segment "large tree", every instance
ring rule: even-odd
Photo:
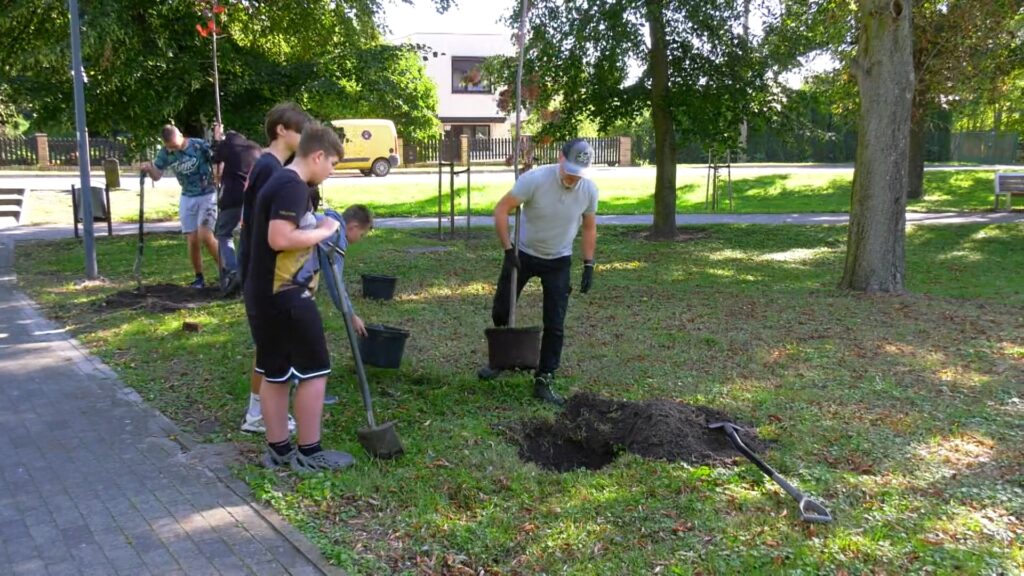
[[[260,138],[263,113],[278,101],[289,99],[303,103],[315,115],[326,119],[348,115],[391,117],[408,136],[435,132],[436,92],[411,49],[384,44],[381,34],[383,6],[379,0],[313,0],[302,2],[259,0],[224,0],[227,18],[220,23],[224,33],[218,42],[224,124]],[[196,32],[206,0],[81,0],[83,56],[87,76],[86,97],[90,130],[95,133],[128,132],[149,137],[157,133],[160,125],[171,120],[193,132],[212,121],[214,106],[210,41]],[[59,132],[72,130],[71,83],[67,74],[69,57],[67,4],[61,0],[13,0],[0,21],[0,80],[15,104],[31,112],[34,128]],[[436,0],[435,4],[444,9],[449,0]]]
[[[529,104],[537,110],[557,110],[543,131],[558,138],[576,135],[576,127],[587,119],[595,119],[602,130],[618,122],[649,113],[654,127],[657,171],[654,193],[654,236],[667,239],[676,236],[676,151],[679,138],[723,149],[736,147],[742,118],[752,116],[766,85],[764,61],[742,31],[743,0],[601,0],[565,3],[560,0],[539,0],[531,3],[524,78],[529,79]],[[503,78],[495,78],[495,83],[508,85],[510,65]],[[509,21],[518,22],[518,10]]]
[[[840,287],[871,293],[903,293],[905,277],[905,218],[911,112],[914,87],[912,9],[909,0],[858,0],[858,46],[856,58],[851,66],[857,80],[860,101],[857,150],[851,203],[846,262]]]

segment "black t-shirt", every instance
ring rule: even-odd
[[[282,164],[274,154],[268,151],[263,153],[255,163],[249,173],[246,186],[243,195],[243,202],[242,225],[240,235],[240,241],[242,257],[239,263],[241,276],[243,283],[247,280],[249,259],[252,252],[250,248],[252,236],[251,232],[252,228],[253,214],[257,197],[260,191],[273,175],[282,169]]]
[[[250,171],[261,154],[260,147],[237,132],[229,131],[223,141],[217,144],[213,154],[213,163],[223,163],[222,184],[221,194],[218,203],[218,208],[223,209],[239,208],[243,206],[243,194]]]
[[[271,306],[278,307],[286,306],[316,289],[319,273],[319,265],[314,246],[297,250],[276,251],[271,248],[268,242],[269,225],[272,220],[287,220],[302,229],[314,229],[317,224],[312,211],[309,185],[301,179],[294,170],[284,169],[277,172],[259,192],[253,213],[252,236],[249,277],[245,285],[246,308],[251,311]]]

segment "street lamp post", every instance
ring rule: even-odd
[[[95,280],[98,276],[93,219],[93,210],[90,177],[90,160],[85,108],[84,87],[85,82],[81,54],[80,21],[77,0],[68,0],[71,26],[71,43],[75,114],[78,143],[78,152],[85,260],[86,279]]]

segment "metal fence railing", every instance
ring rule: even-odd
[[[1011,132],[991,132],[967,132],[953,133],[951,145],[951,157],[953,161],[964,162],[973,162],[985,164],[1005,164],[1016,163],[1018,156],[1018,134]]]
[[[408,165],[420,165],[436,163],[440,153],[442,161],[461,162],[464,152],[472,163],[503,163],[511,165],[515,147],[515,139],[510,137],[504,138],[466,138],[467,151],[462,149],[462,141],[458,138],[446,138],[403,141],[403,164]],[[557,161],[563,142],[539,139],[524,135],[521,145],[521,161],[533,164],[549,164]],[[615,165],[621,163],[619,138],[585,138],[591,143],[595,153],[594,164]]]
[[[38,157],[34,140],[32,138],[20,136],[12,137],[0,137],[0,166],[34,166],[38,164]]]
[[[101,166],[105,158],[116,158],[123,164],[129,161],[127,145],[123,141],[105,138],[90,138],[89,143],[90,166]],[[78,164],[78,147],[76,138],[52,138],[48,139],[50,164],[57,166],[74,166]]]
[[[442,160],[448,162],[460,162],[460,141],[456,138],[435,138],[437,139],[413,140],[407,140],[403,142],[403,165],[409,166],[420,164],[437,164],[439,154]]]

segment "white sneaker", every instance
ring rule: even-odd
[[[266,431],[265,424],[262,415],[254,417],[246,413],[240,428],[242,432],[264,434]],[[288,418],[288,429],[290,433],[294,433],[296,429],[296,423],[293,417],[289,413]]]

